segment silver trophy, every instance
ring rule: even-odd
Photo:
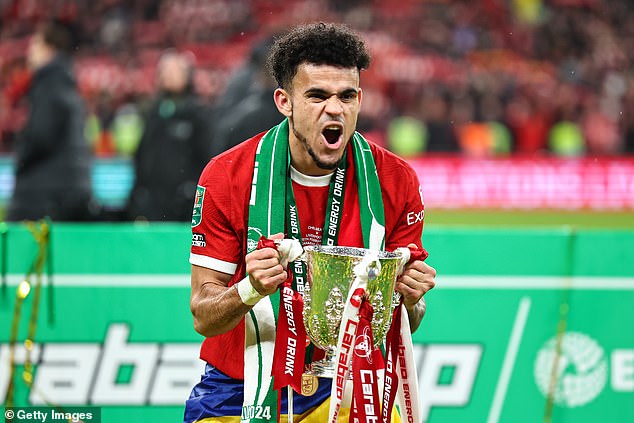
[[[304,259],[307,264],[307,284],[304,289],[304,307],[303,318],[307,335],[316,346],[325,351],[326,355],[324,359],[313,363],[307,375],[332,378],[334,376],[336,349],[344,307],[350,287],[355,278],[354,269],[368,253],[377,255],[381,267],[368,269],[368,283],[366,291],[374,312],[371,324],[372,328],[374,348],[383,343],[390,325],[393,308],[396,304],[397,295],[394,290],[395,282],[402,269],[402,252],[373,251],[360,248],[332,246],[309,246],[304,249],[305,253]]]

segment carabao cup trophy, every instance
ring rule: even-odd
[[[305,248],[305,260],[307,264],[307,284],[304,289],[304,308],[303,317],[307,335],[314,345],[326,352],[325,359],[313,363],[307,374],[315,376],[332,378],[335,373],[335,361],[337,345],[344,308],[350,288],[355,278],[354,269],[369,252],[377,256],[380,262],[378,273],[371,268],[366,291],[374,312],[371,324],[373,335],[374,348],[383,343],[389,328],[393,309],[396,305],[395,283],[401,269],[402,254],[398,252],[372,251],[360,248],[332,246],[310,246]]]

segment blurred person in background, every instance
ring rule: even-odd
[[[624,148],[626,153],[634,154],[634,79],[629,84],[628,90],[624,98],[624,117],[623,121],[625,142]]]
[[[266,69],[266,58],[274,40],[274,37],[268,37],[254,45],[247,63],[235,73],[229,81],[223,94],[217,102],[213,115],[214,120],[212,156],[219,154],[247,139],[279,123],[283,118],[271,100],[277,85]]]
[[[30,109],[25,126],[19,134],[15,147],[15,187],[6,218],[10,221],[33,220],[47,217],[59,221],[75,221],[90,220],[96,217],[98,209],[92,196],[90,148],[84,136],[85,111],[83,102],[78,92],[71,64],[71,54],[76,48],[76,34],[72,27],[60,21],[51,21],[41,25],[30,39],[27,55],[28,66],[34,72],[28,95]]]
[[[191,217],[191,213],[198,177],[210,157],[211,151],[210,131],[208,109],[194,91],[194,59],[190,53],[185,53],[169,49],[160,57],[157,67],[158,94],[145,115],[143,134],[134,156],[135,178],[127,209],[129,218],[133,220],[161,221],[188,221]]]
[[[426,124],[428,136],[426,151],[431,152],[459,152],[459,147],[457,138],[449,118],[451,103],[448,93],[440,87],[432,87],[425,92],[420,101],[420,110],[423,120]]]

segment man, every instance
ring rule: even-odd
[[[158,95],[145,115],[143,133],[134,157],[135,171],[135,181],[130,197],[128,207],[129,218],[133,220],[164,221],[187,221],[190,217],[197,178],[207,162],[211,149],[209,140],[210,132],[207,115],[208,111],[194,91],[193,79],[194,61],[187,54],[173,50],[167,50],[161,57],[157,65]]]
[[[362,40],[344,26],[320,23],[296,28],[275,42],[268,62],[279,87],[274,92],[274,103],[286,119],[266,134],[261,134],[214,158],[202,172],[194,207],[193,226],[191,307],[196,331],[207,337],[201,349],[201,358],[208,363],[201,383],[195,387],[187,403],[184,421],[239,422],[242,410],[256,421],[275,421],[277,416],[256,416],[269,408],[249,405],[244,392],[269,374],[244,370],[259,360],[245,359],[254,344],[259,348],[264,345],[248,338],[253,322],[265,328],[271,323],[254,318],[288,277],[275,248],[254,249],[260,235],[278,239],[291,232],[287,226],[293,218],[288,216],[296,206],[303,246],[333,241],[340,245],[390,250],[405,246],[421,247],[423,207],[419,183],[414,172],[407,163],[385,150],[364,140],[355,130],[363,93],[359,86],[360,70],[368,67],[370,59]],[[407,266],[395,289],[403,295],[413,331],[419,325],[425,310],[423,295],[434,286],[435,270],[421,261],[414,261]],[[317,392],[310,396],[296,395],[294,399],[295,421],[314,422],[326,421],[331,380],[320,378]],[[331,192],[335,172],[344,176],[344,192],[338,201]],[[280,413],[286,414],[286,398],[283,394]]]
[[[42,25],[31,38],[27,54],[28,64],[34,74],[28,95],[30,110],[26,124],[17,139],[15,155],[16,161],[16,181],[12,199],[8,211],[8,221],[34,220],[46,217],[59,221],[77,221],[93,219],[97,211],[92,201],[91,170],[91,158],[89,146],[84,137],[84,109],[72,71],[70,57],[75,45],[70,27],[57,21],[53,21]]]
[[[218,100],[213,112],[214,127],[212,141],[212,157],[225,151],[257,133],[266,130],[280,122],[282,118],[275,105],[271,100],[273,92],[278,87],[266,67],[267,57],[274,40],[272,36],[257,43],[252,50],[248,62],[231,77],[223,94]]]

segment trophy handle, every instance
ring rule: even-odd
[[[394,252],[400,255],[400,260],[398,265],[397,276],[400,276],[403,272],[406,265],[410,260],[411,256],[411,250],[407,247],[398,247]],[[392,311],[400,304],[401,294],[394,290],[392,302]]]
[[[356,278],[363,280],[366,282],[374,280],[378,277],[381,272],[382,267],[377,252],[372,250],[368,250],[368,251],[363,257],[361,261],[355,266],[353,270]]]
[[[409,261],[411,257],[411,252],[409,248],[407,247],[398,247],[394,252],[400,255],[400,260],[397,273],[399,276],[403,273],[405,266]]]

